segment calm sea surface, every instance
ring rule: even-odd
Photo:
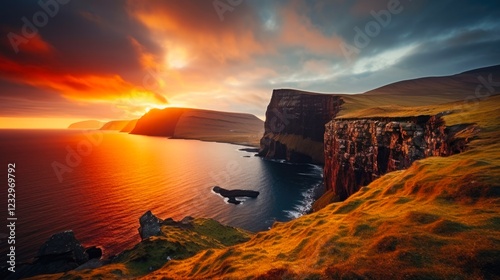
[[[149,209],[161,219],[169,218],[180,219],[186,216],[214,218],[223,223],[253,231],[267,230],[275,221],[287,221],[299,216],[307,210],[320,186],[322,170],[314,165],[294,165],[264,160],[250,153],[238,150],[243,146],[188,140],[178,140],[110,132],[93,132],[62,130],[0,130],[0,173],[5,182],[0,190],[3,220],[7,225],[7,163],[16,163],[16,253],[18,262],[35,256],[38,248],[55,232],[72,229],[84,246],[98,245],[104,248],[106,256],[112,255],[132,246],[140,240],[138,233],[139,217]],[[215,185],[230,189],[236,188],[256,190],[261,193],[257,199],[249,199],[238,205],[228,204],[210,189]],[[7,230],[4,225],[0,233],[2,259],[6,258]]]

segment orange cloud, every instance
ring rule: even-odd
[[[53,47],[48,43],[42,39],[40,35],[37,33],[34,37],[29,39],[27,43],[18,45],[21,52],[27,52],[35,54],[45,54],[50,53],[53,51]]]
[[[128,37],[138,56],[143,69],[157,69],[162,68],[162,65],[158,62],[161,60],[157,56],[152,53],[147,51],[144,46],[139,43],[135,38],[128,36],[130,37]]]
[[[46,88],[55,90],[68,99],[97,102],[102,101],[108,101],[116,99],[130,99],[158,104],[166,104],[167,102],[164,96],[144,89],[124,80],[120,75],[105,75],[61,73],[57,71],[52,71],[44,66],[22,64],[11,60],[4,57],[0,57],[0,72],[1,76],[15,82],[30,85],[41,88]]]
[[[252,59],[253,55],[274,52],[269,44],[258,40],[255,33],[259,25],[256,21],[256,17],[244,16],[248,12],[243,6],[239,6],[237,12],[242,12],[241,16],[221,23],[210,1],[200,2],[197,7],[188,2],[177,3],[159,2],[147,2],[129,1],[129,9],[130,14],[137,19],[151,30],[156,37],[159,44],[165,48],[165,52],[175,52],[175,49],[182,48],[192,58],[196,58],[198,63],[225,63],[229,61],[247,61]]]

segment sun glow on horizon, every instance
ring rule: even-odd
[[[0,117],[0,129],[66,129],[70,124],[84,120],[81,118],[65,118],[61,117],[57,118],[38,118],[16,117]]]

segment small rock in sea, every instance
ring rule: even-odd
[[[86,248],[85,253],[87,254],[89,259],[100,259],[102,256],[102,249],[98,247],[94,246],[93,246]]]
[[[234,189],[236,190],[229,190],[222,188],[218,186],[214,186],[212,190],[216,193],[217,193],[224,197],[228,198],[228,202],[237,205],[241,203],[242,202],[236,199],[238,197],[244,197],[255,198],[260,194],[258,191],[248,190]]]

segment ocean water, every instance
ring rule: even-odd
[[[9,163],[15,163],[16,194],[16,261],[28,260],[36,255],[38,249],[53,233],[71,229],[84,246],[96,245],[103,247],[105,256],[109,256],[131,247],[140,240],[138,233],[139,217],[149,210],[162,219],[170,218],[181,219],[186,216],[214,218],[223,223],[253,231],[267,230],[276,221],[287,221],[306,213],[321,188],[322,172],[320,166],[289,164],[283,162],[264,160],[240,149],[245,147],[236,145],[125,134],[116,132],[105,132],[70,130],[0,130],[0,173],[5,182],[0,191],[3,219],[7,225],[7,168]],[[228,204],[223,198],[211,191],[214,184],[229,189],[235,188],[256,190],[261,193],[257,199],[246,199],[239,205]],[[1,259],[6,258],[7,250],[7,230],[4,225],[0,231]]]

